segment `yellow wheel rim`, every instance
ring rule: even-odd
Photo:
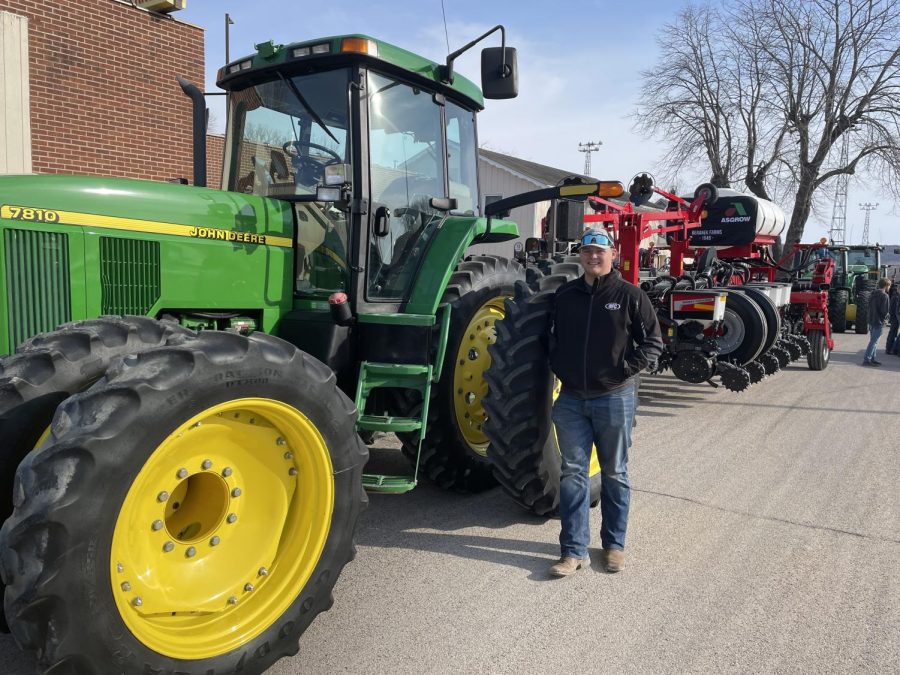
[[[596,445],[593,445],[591,452],[591,457],[589,465],[589,476],[592,477],[598,474],[601,469],[597,453]],[[561,390],[561,383],[558,379],[554,377],[553,394],[553,401],[555,402]],[[559,443],[556,434],[555,423],[553,427],[554,440],[556,444],[557,449],[559,449]]]
[[[261,398],[244,398],[213,406],[179,426],[149,457],[134,480],[121,507],[112,538],[110,568],[112,590],[119,613],[134,636],[153,651],[177,659],[203,659],[226,653],[256,637],[283,615],[311,577],[329,534],[334,502],[333,468],[326,443],[313,422],[288,404]]]
[[[456,356],[453,381],[454,393],[454,407],[457,424],[462,436],[473,451],[482,457],[486,457],[489,441],[483,430],[486,414],[483,407],[483,399],[487,393],[487,384],[483,375],[492,362],[487,348],[496,341],[495,322],[505,317],[504,300],[511,296],[497,296],[484,303],[475,313],[463,333]]]
[[[36,449],[41,446],[46,439],[47,439],[51,432],[51,426],[48,426],[37,440],[35,444],[33,449]]]

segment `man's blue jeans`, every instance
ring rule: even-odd
[[[601,542],[604,549],[624,549],[630,501],[630,487],[627,471],[627,462],[636,403],[635,387],[632,382],[623,390],[584,401],[561,392],[554,405],[552,416],[562,457],[560,496],[561,531],[560,535],[561,555],[586,559],[590,535],[589,513],[590,499],[590,485],[588,473],[592,446],[596,446],[601,467]]]
[[[883,331],[883,325],[881,324],[869,326],[870,338],[864,357],[866,361],[871,361],[875,359],[876,353],[877,343],[881,336]]]

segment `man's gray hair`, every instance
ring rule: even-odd
[[[886,278],[880,278],[878,281],[878,288],[880,289],[884,289],[889,287],[892,283],[890,279]]]

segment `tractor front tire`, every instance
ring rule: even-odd
[[[143,316],[105,316],[96,319],[73,322],[62,326],[54,331],[33,337],[21,345],[17,353],[0,360],[0,525],[12,514],[14,476],[20,463],[47,435],[56,408],[66,398],[87,388],[102,376],[115,358],[163,345],[178,336],[187,336],[195,334],[175,323],[157,321]],[[8,632],[4,615],[0,610],[0,630]],[[4,588],[0,583],[0,598]]]
[[[832,331],[841,333],[845,332],[847,325],[846,314],[849,297],[848,291],[843,289],[837,289],[829,292],[828,312],[828,316],[831,323]]]
[[[877,281],[863,277],[859,277],[856,282],[856,309],[855,332],[858,334],[868,334],[868,314],[869,300],[872,293],[877,287]]]
[[[513,295],[515,282],[525,279],[524,271],[517,262],[498,256],[485,255],[469,257],[458,265],[441,300],[451,306],[450,327],[441,380],[432,389],[426,435],[422,442],[419,470],[438,486],[463,492],[479,492],[496,485],[487,456],[488,439],[483,429],[485,414],[482,401],[488,389],[483,375],[490,365],[491,359],[488,349],[495,339],[495,322],[504,316],[504,300]],[[418,433],[397,434],[403,444],[403,452],[414,466],[418,450]],[[421,400],[405,398],[401,405],[406,416],[417,416]]]
[[[830,352],[824,331],[815,330],[809,332],[808,337],[810,344],[810,350],[807,355],[808,367],[812,370],[817,371],[824,370],[828,365],[830,358]]]
[[[344,565],[354,556],[354,529],[366,499],[360,483],[367,452],[355,432],[356,407],[336,386],[334,374],[325,365],[275,337],[207,331],[180,344],[146,351],[118,360],[92,388],[69,398],[58,407],[49,438],[22,462],[15,481],[15,511],[0,531],[0,561],[7,586],[5,608],[17,643],[36,652],[41,667],[53,672],[176,672],[191,673],[262,672],[279,658],[297,652],[299,637],[316,615],[332,605],[332,589]]]
[[[546,339],[555,289],[576,276],[555,265],[542,281],[539,292],[533,295],[521,294],[506,303],[506,317],[497,323],[497,340],[491,349],[492,363],[486,376],[490,390],[484,404],[488,414],[486,430],[491,441],[489,452],[495,475],[504,490],[516,503],[538,515],[549,516],[558,512],[562,460],[551,415],[555,387],[558,383],[549,368]],[[590,504],[600,503],[601,469],[593,452],[590,466]]]

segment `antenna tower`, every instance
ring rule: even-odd
[[[590,141],[586,143],[579,143],[579,151],[585,153],[584,176],[590,176],[591,172],[591,153],[598,150],[602,144],[602,141],[598,141],[594,142]]]
[[[834,245],[844,245],[846,237],[847,200],[849,180],[849,174],[844,173],[837,175],[832,219],[829,231],[829,238]],[[846,167],[848,163],[849,149],[849,135],[845,133],[842,140],[840,166]]]
[[[865,211],[865,217],[862,238],[862,245],[869,245],[870,217],[870,213],[878,207],[878,203],[873,204],[868,202],[859,204],[860,208]]]

